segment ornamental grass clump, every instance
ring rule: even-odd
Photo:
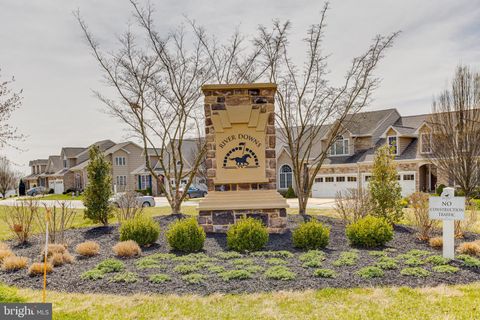
[[[253,218],[242,218],[229,228],[227,232],[227,246],[231,249],[238,252],[249,252],[261,250],[268,243],[269,237],[268,230],[262,223],[262,222]]]
[[[346,227],[346,235],[349,240],[351,245],[368,248],[372,248],[385,245],[387,242],[393,239],[393,227],[386,221],[384,219],[371,216],[367,216],[351,224]]]
[[[197,219],[193,218],[181,219],[176,221],[170,224],[166,233],[166,237],[169,244],[172,249],[178,251],[188,253],[197,252],[203,249],[204,242],[206,238],[206,234],[202,227],[198,225]]]
[[[329,228],[324,226],[323,224],[316,220],[312,220],[307,222],[301,223],[293,232],[292,237],[293,245],[298,248],[310,250],[317,249],[321,249],[325,248],[328,244],[329,240],[330,232]]]
[[[121,257],[128,258],[136,256],[139,256],[142,252],[140,247],[136,242],[132,240],[130,240],[126,241],[118,242],[112,249],[116,256]]]
[[[457,248],[457,252],[461,254],[466,254],[474,256],[480,256],[480,243],[479,241],[475,241],[473,242],[464,242],[460,244]]]
[[[143,246],[149,246],[156,242],[160,234],[160,227],[158,223],[150,217],[140,215],[132,219],[127,220],[122,223],[120,229],[120,240],[123,241],[131,240],[135,241],[138,245]]]
[[[443,246],[443,238],[441,237],[434,237],[429,239],[429,246],[435,249],[441,249]]]
[[[100,246],[97,242],[93,241],[86,241],[77,245],[75,249],[76,253],[84,257],[90,257],[98,255],[100,250]]]
[[[29,268],[28,271],[28,275],[31,276],[39,276],[44,274],[44,263],[36,262],[38,263],[32,263]],[[51,263],[47,263],[46,266],[46,272],[47,274],[52,272],[53,270],[53,266]]]
[[[2,270],[7,271],[15,271],[23,269],[25,269],[27,266],[29,259],[25,257],[13,256],[9,256],[5,258],[4,258],[2,262]]]

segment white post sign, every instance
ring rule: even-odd
[[[432,219],[443,220],[443,257],[453,259],[454,257],[454,220],[464,220],[465,204],[465,197],[454,197],[454,188],[448,187],[443,190],[441,196],[437,197],[431,196],[429,200],[429,218]]]

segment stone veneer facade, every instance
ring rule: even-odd
[[[276,89],[276,84],[234,84],[232,85],[207,85],[201,88],[205,96],[204,105],[207,150],[206,154],[207,184],[209,192],[221,192],[226,194],[238,191],[276,190],[276,158],[275,145],[276,141],[275,130],[274,97]],[[238,183],[216,184],[214,180],[217,168],[216,157],[215,129],[212,120],[212,115],[221,110],[225,110],[229,107],[250,107],[254,109],[260,109],[260,113],[268,113],[265,131],[265,175],[268,181],[260,183]],[[283,233],[287,226],[287,216],[285,208],[260,209],[250,209],[228,210],[202,210],[200,204],[198,221],[206,232],[226,232],[235,221],[243,217],[252,217],[260,220],[267,226],[270,233]]]

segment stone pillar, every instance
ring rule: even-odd
[[[276,89],[276,84],[231,84],[229,85],[206,85],[202,87],[205,98],[205,118],[207,149],[206,157],[208,194],[206,198],[199,203],[199,222],[207,232],[225,232],[231,224],[241,217],[252,217],[262,220],[272,233],[279,233],[286,230],[286,201],[276,192],[275,118],[274,111],[274,97]]]

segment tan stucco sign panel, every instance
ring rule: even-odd
[[[267,113],[259,109],[254,108],[250,105],[230,107],[225,110],[220,110],[213,114],[212,118],[216,133],[215,137],[216,149],[216,160],[217,168],[215,182],[217,184],[242,183],[257,183],[268,182],[265,173],[265,146],[266,136],[265,132]]]

